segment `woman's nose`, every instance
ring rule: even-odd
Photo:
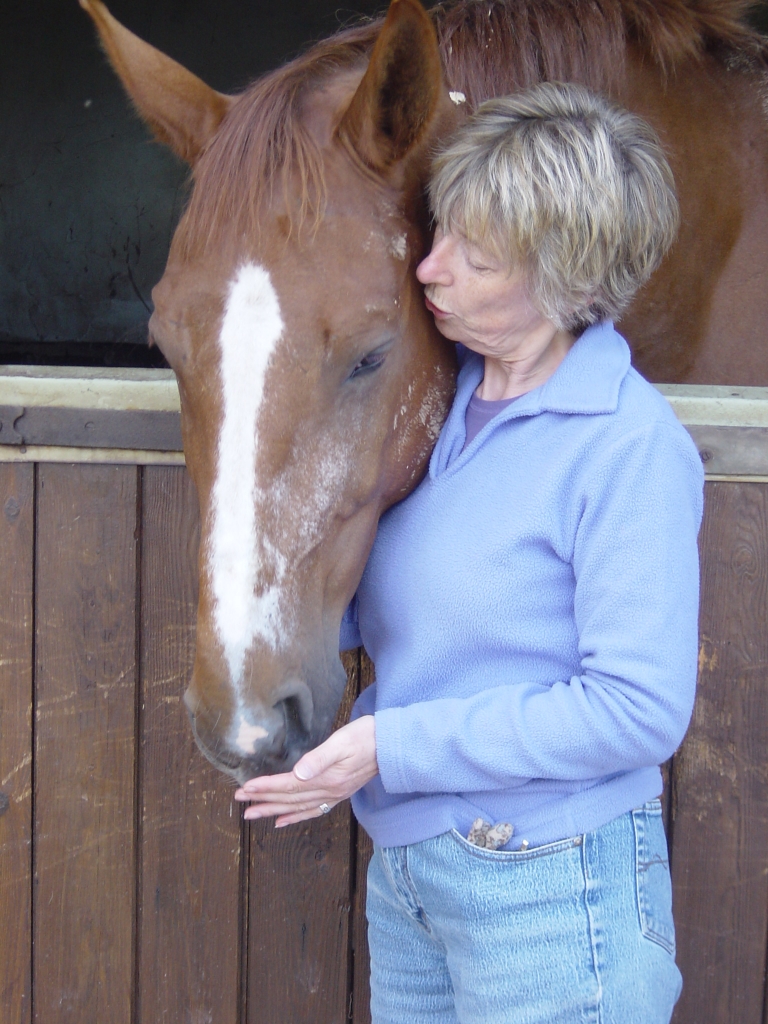
[[[416,270],[417,279],[424,285],[433,284],[438,284],[446,286],[452,283],[452,277],[447,256],[449,255],[445,236],[434,243],[431,251],[418,266]]]

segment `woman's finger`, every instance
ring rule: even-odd
[[[281,815],[275,822],[275,828],[278,828],[297,823],[317,817],[321,817],[326,813],[318,808],[314,813],[309,811],[302,814],[293,814]],[[330,810],[335,805],[329,805]]]
[[[300,808],[317,806],[330,799],[335,801],[339,799],[336,795],[331,793],[327,790],[321,790],[289,795],[282,793],[265,794],[256,798],[252,796],[246,799],[252,807],[258,807],[279,805],[295,810]]]
[[[322,814],[320,807],[324,803],[331,807],[330,801],[313,800],[303,802],[299,804],[292,804],[280,802],[252,805],[244,810],[244,819],[255,820],[262,818],[296,814],[314,816]]]
[[[292,772],[276,775],[268,775],[248,780],[241,788],[237,790],[237,794],[244,794],[238,799],[251,799],[253,795],[259,796],[266,793],[276,792],[287,793],[297,793],[306,788],[306,783],[302,784]]]
[[[235,793],[235,799],[242,801],[262,801],[276,796],[281,799],[291,799],[306,800],[318,793],[327,793],[338,786],[343,776],[330,776],[326,773],[307,781],[301,782],[294,775],[266,776],[252,780],[237,789]]]
[[[328,798],[326,794],[327,799],[308,802],[299,806],[276,803],[270,804],[259,804],[245,809],[244,818],[248,820],[259,820],[263,818],[275,817],[289,824],[288,818],[298,821],[321,816],[326,813],[340,801]]]
[[[255,806],[266,804],[307,805],[313,804],[318,805],[330,796],[336,800],[340,799],[334,794],[330,793],[328,789],[320,789],[315,788],[294,793],[287,793],[279,791],[274,791],[255,794],[238,790],[235,794],[235,799],[240,802],[248,802]]]

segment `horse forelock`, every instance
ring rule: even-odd
[[[290,226],[299,230],[307,216],[321,217],[324,202],[325,184],[322,156],[314,137],[302,122],[302,108],[309,91],[321,87],[337,73],[351,69],[367,55],[374,43],[380,22],[371,22],[342,32],[318,44],[302,56],[251,84],[239,97],[195,167],[193,192],[174,241],[186,255],[205,249],[221,223],[237,226],[247,238],[258,238],[264,209],[271,207],[277,191],[284,200]]]
[[[736,50],[754,55],[765,53],[765,40],[743,22],[753,0],[602,0],[583,3],[576,0],[460,0],[437,5],[432,11],[448,87],[465,94],[470,109],[491,96],[509,93],[543,81],[577,81],[597,90],[612,91],[624,78],[627,48],[630,43],[666,74],[683,60],[697,57],[708,50],[729,59]],[[337,72],[348,70],[367,59],[382,21],[378,20],[345,30],[317,44],[294,61],[256,81],[237,100],[195,168],[195,189],[175,240],[185,254],[206,248],[220,224],[236,225],[247,238],[258,236],[260,221],[277,188],[286,196],[290,225],[300,230],[307,216],[322,217],[325,189],[322,153],[301,118],[302,104],[309,90],[322,85]]]

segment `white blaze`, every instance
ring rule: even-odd
[[[221,354],[220,371],[224,414],[219,437],[216,473],[213,489],[213,523],[208,556],[214,603],[214,621],[234,684],[241,680],[246,652],[257,634],[273,642],[277,635],[279,594],[274,584],[257,596],[255,592],[259,575],[263,569],[256,531],[258,420],[264,397],[264,384],[270,360],[284,329],[278,298],[267,271],[254,263],[241,266],[230,285],[219,340]],[[279,577],[279,563],[266,567]],[[271,551],[277,562],[278,552]]]

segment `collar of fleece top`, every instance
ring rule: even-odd
[[[595,415],[614,412],[617,408],[621,384],[630,366],[630,352],[625,340],[617,333],[610,321],[589,328],[578,338],[554,374],[541,386],[521,396],[497,416],[480,432],[468,452],[501,422],[544,412]],[[465,440],[465,412],[470,398],[484,377],[484,360],[482,356],[459,345],[460,369],[455,400],[432,455],[429,472],[434,479],[460,456]],[[595,374],[595,364],[601,365],[601,373]]]

